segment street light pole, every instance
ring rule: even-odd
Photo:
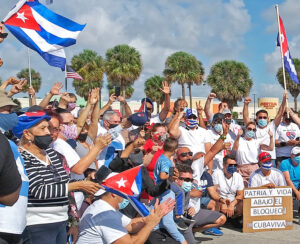
[[[256,98],[256,94],[253,94],[254,98],[254,119],[255,119],[255,115],[256,111],[255,110],[256,110],[255,107]]]

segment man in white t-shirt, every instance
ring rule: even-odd
[[[198,114],[196,109],[190,109],[192,108],[186,110],[185,115],[184,114],[184,111],[181,111],[178,116],[176,116],[170,126],[169,131],[170,135],[178,140],[179,147],[187,147],[195,154],[201,152],[207,153],[211,146],[209,134],[207,130],[202,128],[198,126]],[[183,115],[185,118],[185,127],[180,126],[180,122]],[[212,164],[210,168],[212,170]]]
[[[277,128],[275,137],[276,155],[277,159],[276,160],[276,164],[279,169],[280,165],[280,162],[291,157],[291,151],[293,147],[299,145],[300,143],[300,131],[298,125],[292,122],[292,120],[291,116],[288,117],[286,112],[284,112],[283,116],[282,121]]]
[[[226,155],[223,160],[223,170],[219,169],[215,170],[212,176],[214,184],[217,186],[217,189],[221,198],[225,199],[225,204],[220,201],[216,204],[216,208],[222,212],[228,217],[235,218],[243,214],[243,193],[244,185],[242,176],[237,172],[237,164],[234,157],[231,155]]]
[[[279,125],[283,115],[288,97],[288,93],[286,91],[283,96],[282,102],[277,114],[275,118],[271,123],[269,119],[268,112],[265,110],[260,110],[256,112],[256,122],[257,126],[256,131],[256,137],[260,142],[265,144],[268,145],[270,141],[270,138],[268,134],[270,130],[274,135],[273,139],[275,145],[275,137],[276,129]],[[252,101],[250,97],[245,97],[244,102],[243,115],[244,123],[247,124],[251,121],[250,120],[248,112],[248,106],[251,101]],[[271,154],[273,166],[275,167],[275,163],[276,155],[275,146],[272,151],[269,151],[270,155]]]
[[[272,167],[272,160],[271,155],[267,152],[263,152],[258,155],[259,160],[259,164],[260,168],[255,171],[250,175],[249,182],[249,187],[264,187],[273,188],[277,186],[287,186],[286,181],[283,174],[279,169],[275,168]]]

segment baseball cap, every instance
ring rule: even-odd
[[[135,113],[131,115],[128,119],[133,125],[138,126],[142,126],[147,122],[148,118],[148,117],[147,113],[143,112],[137,112],[139,113]]]
[[[185,117],[187,118],[191,116],[192,115],[196,115],[194,116],[198,117],[198,113],[196,109],[195,109],[190,108],[186,110]]]
[[[145,101],[151,104],[153,109],[154,107],[153,101],[149,98],[147,96],[145,99],[144,97],[141,101],[141,103],[145,102]]]
[[[13,102],[13,100],[9,97],[7,95],[5,91],[1,90],[0,91],[0,107],[9,106],[7,105],[14,106],[18,106],[17,104]]]
[[[222,112],[223,115],[228,114],[232,114],[232,112],[228,109],[224,109]]]
[[[48,121],[52,118],[46,114],[44,111],[35,111],[33,112],[27,112],[23,114],[18,117],[19,119],[18,124],[13,128],[13,132],[16,137],[21,138],[22,135],[24,130],[32,127],[37,124],[41,121],[45,119]]]
[[[300,153],[300,147],[295,147],[291,150],[291,154],[296,155]]]
[[[220,113],[216,113],[215,115],[214,113],[213,120],[213,121],[222,120],[224,120],[225,119],[224,114]]]
[[[271,161],[272,159],[271,155],[267,152],[263,152],[259,154],[258,158],[261,163],[262,161],[262,163]]]

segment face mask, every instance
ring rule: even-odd
[[[225,119],[225,123],[229,125],[232,123],[232,119]]]
[[[77,139],[80,141],[85,142],[87,138],[88,134],[89,133],[83,133],[79,134],[79,135]]]
[[[77,128],[75,124],[71,125],[71,126],[63,124],[61,125],[65,128],[64,129],[62,132],[63,136],[67,139],[75,139],[77,136]]]
[[[8,114],[0,113],[0,129],[4,130],[3,131],[3,132],[11,130],[18,124],[18,117],[16,113],[10,113]]]
[[[185,190],[183,191],[187,193],[188,192],[192,190],[192,183],[190,182],[185,182],[185,180],[182,184],[182,189]]]
[[[294,162],[298,164],[300,163],[300,156],[296,156],[298,157],[294,157]]]
[[[76,107],[76,103],[68,103],[68,111],[71,111]]]
[[[271,170],[272,166],[272,162],[265,162],[264,164],[263,162],[261,168],[265,170]]]
[[[246,136],[250,138],[254,138],[255,136],[255,132],[253,131],[248,131],[247,129],[246,134]]]
[[[118,203],[119,207],[119,209],[123,209],[126,208],[129,203],[130,202],[126,199],[122,199],[124,200],[120,203]]]
[[[267,124],[268,123],[266,119],[259,119],[258,121],[258,125],[261,127],[265,127]]]
[[[186,120],[186,126],[189,128],[195,128],[193,127],[197,126],[198,123],[197,120],[193,119],[190,119]]]
[[[38,147],[43,150],[47,149],[52,142],[52,137],[50,135],[47,135],[43,136],[34,136],[34,140],[33,143]]]
[[[188,159],[180,162],[187,165],[192,165],[193,161],[192,159]]]
[[[109,129],[112,129],[118,126],[120,124],[109,124]]]
[[[222,132],[223,130],[222,124],[215,124],[214,127],[215,131],[218,133]]]
[[[228,165],[227,172],[228,173],[232,175],[237,171],[237,166],[235,165],[230,165],[229,167]]]

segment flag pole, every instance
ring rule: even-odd
[[[28,60],[28,64],[29,80],[29,87],[32,87],[32,82],[31,69],[31,65],[30,52],[29,48],[27,48]],[[32,95],[29,95],[29,106],[32,106]]]
[[[281,57],[282,69],[283,73],[284,87],[285,92],[287,92],[286,83],[286,79],[284,63],[282,47],[281,31],[280,26],[280,21],[279,8],[277,3],[275,6],[277,16],[278,32],[278,37],[280,45]],[[286,107],[288,107],[288,99],[286,102]],[[287,116],[289,117],[289,115],[287,112]]]
[[[65,90],[67,93],[67,64],[65,64]]]

